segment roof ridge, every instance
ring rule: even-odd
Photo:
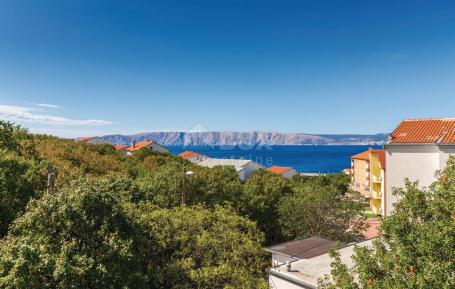
[[[444,118],[438,117],[430,117],[426,118],[410,118],[402,120],[404,121],[414,121],[431,120],[439,120],[444,121],[446,120],[453,121],[451,120],[455,121],[455,117],[442,117]]]

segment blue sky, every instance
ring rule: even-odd
[[[15,121],[34,131],[66,136],[96,135],[164,130],[186,131],[199,124],[209,130],[247,131],[254,130],[319,133],[366,133],[389,132],[402,118],[455,116],[455,1],[389,0],[380,1],[316,0],[277,1],[233,0],[156,1],[30,0],[1,0],[0,5],[0,118]]]

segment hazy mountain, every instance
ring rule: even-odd
[[[365,145],[380,144],[387,138],[388,134],[360,135],[323,135],[299,133],[260,132],[259,132],[254,131],[252,132],[157,132],[143,133],[132,135],[107,135],[103,137],[117,144],[129,145],[132,141],[153,140],[163,145],[188,146],[203,146],[226,145],[256,145],[260,144],[277,145],[308,145],[312,144],[327,145],[339,145],[343,144],[348,145]]]

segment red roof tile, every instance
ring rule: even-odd
[[[269,168],[268,167],[267,171],[278,174],[281,174],[286,172],[292,169],[293,168],[287,167],[283,167],[273,166]]]
[[[453,144],[455,144],[455,118],[442,118],[438,119],[411,119],[402,121],[399,125],[391,134],[389,139],[389,143],[394,144],[419,143]]]
[[[117,149],[117,151],[126,149],[128,146],[124,145],[115,145],[114,147],[116,151]]]
[[[363,152],[355,155],[350,157],[353,159],[358,159],[362,160],[369,161],[370,149],[368,150]]]
[[[177,156],[179,156],[186,159],[191,159],[195,157],[200,156],[200,154],[192,151],[186,151],[182,152],[182,153]]]
[[[133,151],[137,151],[150,145],[154,143],[155,142],[151,141],[145,140],[147,141],[143,141],[135,143],[134,147],[132,146],[131,146],[125,149],[131,152]]]

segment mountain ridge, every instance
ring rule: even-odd
[[[140,133],[129,135],[115,134],[102,136],[115,144],[129,145],[134,141],[152,140],[163,145],[172,146],[210,146],[253,145],[376,145],[382,143],[387,137],[388,133],[368,134],[320,134],[298,133],[267,132],[263,131],[237,132],[229,132],[213,131],[211,132],[152,132]]]

